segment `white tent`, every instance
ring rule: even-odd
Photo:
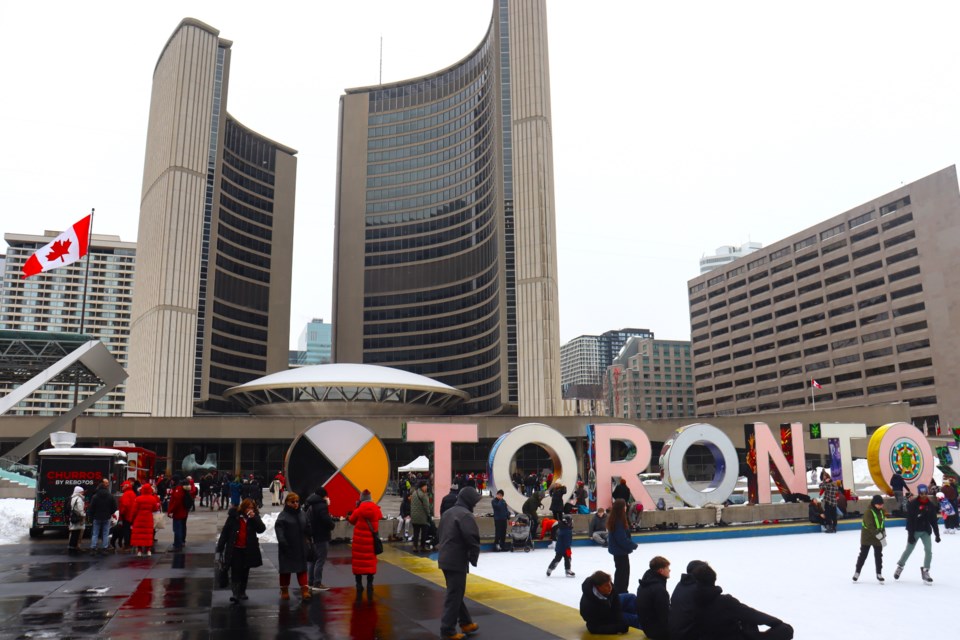
[[[430,462],[427,456],[421,455],[406,466],[400,467],[398,470],[399,473],[429,471],[430,467]]]

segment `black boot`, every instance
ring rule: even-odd
[[[230,598],[231,603],[239,603],[242,591],[240,583],[236,581],[231,581],[231,590],[232,594]]]
[[[363,590],[362,577],[358,575],[355,576],[356,582],[356,602],[360,603],[362,600]]]
[[[367,584],[366,588],[367,596],[368,601],[373,601],[374,592],[373,585],[373,575],[367,575]]]

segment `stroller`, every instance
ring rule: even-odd
[[[518,514],[515,521],[511,522],[510,533],[510,538],[512,542],[512,546],[511,551],[521,549],[525,552],[531,552],[533,545],[530,517],[524,514]]]

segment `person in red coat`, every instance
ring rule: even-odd
[[[173,546],[167,551],[177,552],[181,552],[185,543],[186,532],[187,528],[188,509],[185,503],[185,494],[190,488],[190,483],[184,479],[183,483],[177,481],[172,491],[167,511],[167,516],[173,519],[173,531],[174,537]]]
[[[154,519],[153,514],[160,511],[160,500],[155,494],[151,485],[145,484],[141,486],[140,495],[136,497],[133,508],[132,523],[131,545],[137,547],[137,556],[147,555],[151,557],[154,540]]]
[[[365,574],[367,578],[366,587],[368,600],[373,601],[373,580],[377,570],[377,557],[374,549],[373,534],[379,530],[379,522],[382,516],[379,506],[372,501],[370,491],[365,489],[362,494],[357,507],[349,516],[349,521],[354,527],[351,549],[352,556],[351,560],[352,570],[356,580],[357,600],[361,600],[363,591],[362,578]]]
[[[129,549],[131,545],[132,526],[135,512],[135,503],[137,496],[133,489],[132,483],[129,481],[122,483],[122,487],[123,492],[119,502],[119,507],[121,534],[121,546],[125,549]]]

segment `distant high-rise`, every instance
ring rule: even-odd
[[[471,394],[463,410],[472,413],[518,412],[527,416],[560,414],[559,326],[549,70],[545,0],[497,0],[487,37],[461,61],[427,76],[385,85],[347,90],[341,99],[334,291],[334,361],[388,365],[431,377]]]
[[[610,415],[630,419],[655,419],[694,416],[696,412],[690,341],[663,340],[641,337],[630,337],[614,361],[606,378],[606,399]]]
[[[762,243],[752,242],[748,242],[740,246],[727,245],[718,247],[714,255],[705,256],[700,259],[700,273],[704,274],[728,264],[746,255],[762,249]]]
[[[190,416],[195,410],[230,411],[235,406],[222,397],[227,388],[287,367],[296,166],[296,151],[259,135],[238,122],[226,110],[232,42],[219,38],[218,30],[189,17],[181,22],[166,44],[155,67],[146,148],[138,235],[140,250],[134,287],[127,410],[157,416]]]
[[[8,245],[6,262],[2,274],[2,303],[0,307],[0,329],[79,333],[87,260],[90,264],[82,333],[102,341],[121,365],[127,366],[132,289],[136,256],[136,243],[122,242],[118,236],[94,234],[91,240],[87,257],[64,267],[23,279],[21,271],[30,256],[60,234],[60,230],[39,235],[8,233],[3,236]],[[11,413],[22,415],[59,415],[73,407],[74,389],[72,384],[50,383],[19,404]],[[124,410],[124,388],[123,383],[95,404],[87,413],[102,415],[118,415]],[[0,396],[12,389],[6,385],[0,385]],[[81,390],[81,398],[90,392]]]
[[[331,346],[332,324],[323,322],[322,318],[310,320],[299,335],[297,365],[303,366],[310,365],[327,364],[331,363]]]

